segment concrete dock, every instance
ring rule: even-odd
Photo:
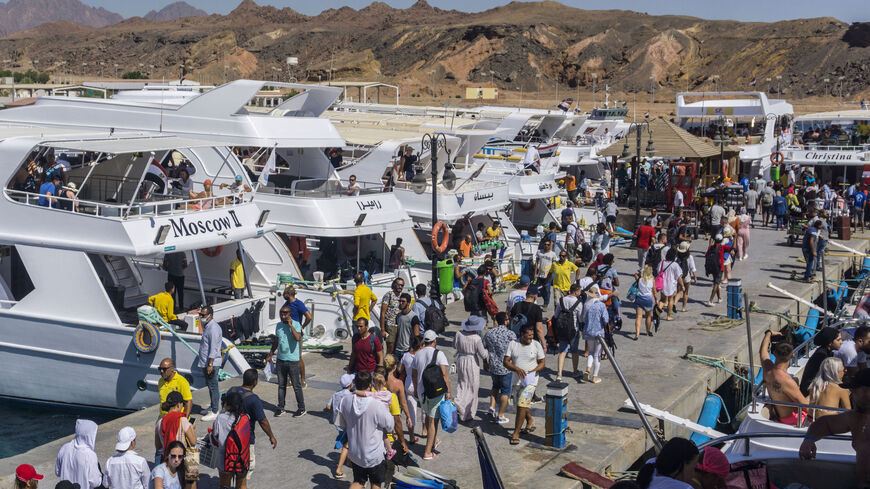
[[[508,445],[508,430],[513,427],[514,409],[508,408],[509,425],[501,426],[490,422],[486,414],[452,434],[438,432],[443,442],[434,461],[422,461],[422,442],[412,447],[423,468],[456,479],[463,488],[481,487],[480,471],[471,427],[481,425],[506,488],[578,488],[581,483],[558,475],[561,466],[572,461],[599,472],[625,470],[652,447],[636,414],[620,409],[627,396],[609,362],[602,362],[600,384],[589,384],[570,378],[571,362],[567,359],[565,380],[569,383],[569,421],[568,446],[561,452],[544,447],[544,404],[533,405],[538,430],[532,435],[524,435],[519,446]],[[722,303],[708,309],[701,303],[709,297],[710,281],[703,275],[705,240],[699,239],[692,244],[700,282],[691,288],[688,312],[677,314],[672,322],[662,319],[659,331],[652,339],[642,334],[638,341],[633,341],[634,313],[631,303],[623,304],[623,331],[616,335],[616,357],[640,402],[695,420],[705,397],[730,377],[726,371],[681,359],[689,344],[696,354],[747,363],[748,355],[745,325],[714,331],[698,329],[698,322],[725,315],[725,288]],[[267,412],[279,445],[273,451],[257,427],[257,467],[248,484],[252,488],[348,488],[351,468],[345,467],[346,480],[339,481],[332,478],[339,454],[332,449],[335,432],[322,410],[331,394],[338,388],[338,378],[347,362],[347,352],[337,355],[305,354],[309,382],[304,392],[308,415],[298,419],[288,415],[275,419]],[[805,315],[807,308],[766,288],[768,281],[811,301],[821,292],[821,283],[805,284],[791,280],[792,271],[802,272],[805,265],[797,260],[801,254],[799,246],[787,247],[785,232],[758,228],[752,229],[748,260],[736,263],[732,276],[742,279],[744,289],[761,308]],[[158,410],[155,406],[100,425],[96,449],[102,464],[111,455],[119,428],[130,425],[138,431],[137,451],[148,459],[153,457],[153,432]],[[51,488],[57,481],[53,471],[56,453],[70,437],[50,442],[15,457],[0,460],[0,475],[12,474],[17,464],[30,463],[46,476],[41,486]],[[635,251],[624,246],[614,247],[621,284],[619,290],[624,297],[636,268]],[[756,350],[765,329],[779,329],[779,318],[753,313],[751,321]],[[836,279],[860,257],[831,255],[826,258],[827,278]],[[255,392],[262,398],[267,409],[274,408],[277,392],[275,384],[260,383]],[[218,488],[216,472],[206,468],[198,488]],[[479,409],[485,411],[488,405],[489,376],[482,374]],[[466,317],[460,303],[448,307],[448,317],[456,325]],[[457,327],[452,326],[438,344],[452,357],[452,339]],[[555,377],[556,357],[548,354],[543,383]],[[653,426],[663,428],[666,437],[687,433],[651,419]],[[858,237],[845,244],[866,253],[869,241]],[[193,394],[195,403],[207,404],[208,393],[204,389]],[[292,389],[288,389],[287,409],[296,409]],[[240,383],[240,378],[221,382],[221,390]],[[207,433],[205,423],[196,422],[199,437]],[[504,295],[496,299],[503,305]]]

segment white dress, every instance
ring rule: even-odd
[[[679,277],[682,275],[682,270],[677,262],[673,261],[663,261],[659,265],[658,273],[663,274],[664,286],[661,292],[667,297],[673,296],[676,292]]]

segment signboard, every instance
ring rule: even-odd
[[[217,233],[234,228],[242,227],[242,224],[236,215],[235,210],[228,210],[226,216],[220,217],[209,217],[197,219],[189,215],[184,217],[174,218],[169,218],[169,222],[171,226],[172,238],[186,237],[201,234],[210,234]]]
[[[296,57],[287,57],[286,60],[286,64],[291,65],[298,65],[298,58]]]
[[[788,161],[793,163],[817,165],[828,165],[835,166],[840,165],[844,166],[857,165],[864,165],[866,162],[862,153],[847,151],[810,150],[789,151]]]
[[[721,116],[734,115],[734,107],[705,107],[705,115],[712,116]]]

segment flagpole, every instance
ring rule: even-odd
[[[276,151],[277,143],[275,143],[267,160],[267,162],[264,166],[258,179],[254,190],[255,194],[263,184],[267,183],[268,179],[269,173],[275,170],[276,166],[276,157],[275,153]]]

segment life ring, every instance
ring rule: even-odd
[[[433,227],[431,234],[431,245],[434,251],[438,253],[442,253],[448,248],[449,234],[449,230],[445,222],[439,221]],[[438,240],[438,236],[443,229],[444,235],[443,239],[439,244]]]
[[[772,153],[771,152],[770,159],[771,163],[775,165],[779,165],[780,164],[784,161],[784,157],[782,153],[780,151],[776,151]]]
[[[525,211],[529,211],[535,208],[536,204],[536,200],[532,200],[528,202],[521,202],[523,201],[518,202],[519,207],[523,210]]]
[[[217,247],[208,248],[204,248],[201,250],[206,256],[213,257],[218,256],[222,251],[222,246],[215,246]]]
[[[152,353],[158,349],[160,342],[160,335],[158,327],[148,322],[140,322],[134,332],[134,343],[137,350],[141,353]]]
[[[342,241],[342,250],[346,257],[350,257],[355,255],[357,250],[357,245],[356,238],[344,238]]]

